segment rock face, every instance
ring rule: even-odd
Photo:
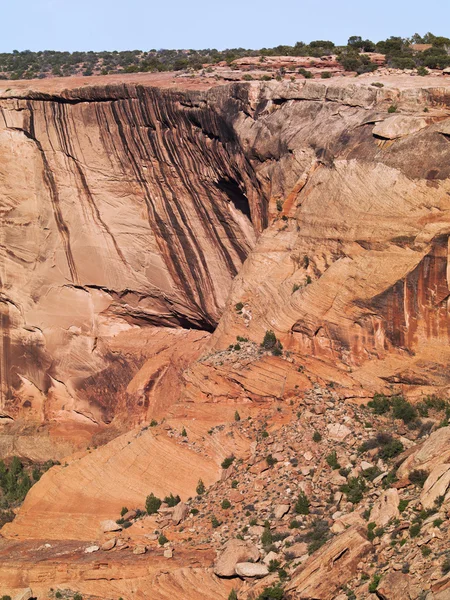
[[[428,369],[429,358],[443,366],[448,359],[447,258],[450,147],[441,108],[450,102],[446,79],[439,87],[391,86],[380,88],[337,80],[330,81],[233,84],[204,91],[177,91],[137,84],[61,89],[54,93],[21,89],[0,96],[0,191],[6,199],[1,213],[1,407],[13,416],[41,421],[69,419],[92,424],[111,422],[129,397],[134,405],[148,406],[150,390],[164,375],[164,366],[138,389],[126,387],[144,364],[139,354],[130,355],[118,341],[124,333],[139,340],[144,327],[194,328],[211,332],[218,322],[235,275],[230,301],[209,348],[224,349],[246,326],[249,337],[259,343],[269,325],[291,350],[362,368],[353,378],[366,381],[365,362],[394,354],[397,360],[383,363],[383,377],[396,382],[446,385],[446,369]],[[427,117],[422,116],[425,103],[433,109]],[[394,101],[398,115],[386,112]],[[442,351],[433,353],[436,343]]]
[[[254,546],[241,540],[231,539],[225,546],[223,551],[217,559],[214,565],[214,573],[221,577],[233,577],[236,573],[236,565],[245,561],[253,560],[254,561],[259,559],[259,550]],[[245,564],[253,564],[249,563],[245,562]]]
[[[306,600],[312,598],[316,600],[331,600],[342,585],[346,583],[355,572],[358,563],[371,549],[371,544],[357,528],[350,528],[309,558],[298,570],[298,574],[294,574],[292,581],[287,585],[288,598],[294,600]]]

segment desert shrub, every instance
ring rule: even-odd
[[[228,600],[238,600],[237,592],[236,592],[234,588],[233,588],[230,593],[228,597]]]
[[[374,467],[370,467],[362,472],[362,476],[366,479],[370,481],[373,481],[377,476],[381,474],[381,473],[380,469],[376,466],[372,466]]]
[[[340,486],[340,491],[346,494],[347,500],[352,503],[355,504],[359,503],[362,500],[364,492],[366,488],[366,483],[362,477],[351,477],[346,483]]]
[[[281,355],[283,346],[280,341],[276,338],[275,333],[271,330],[267,330],[263,339],[261,345],[265,350],[270,351],[275,355]]]
[[[284,594],[283,589],[277,585],[270,587],[266,587],[257,598],[257,600],[283,600]]]
[[[395,105],[390,105],[388,109],[388,113],[395,113],[397,110],[397,106]]]
[[[213,515],[211,519],[211,523],[213,528],[218,528],[222,523]]]
[[[234,461],[235,459],[235,458],[232,454],[232,456],[226,458],[222,461],[221,466],[224,470],[225,469],[229,468]]]
[[[245,305],[241,302],[239,302],[235,305],[235,309],[237,312],[241,312],[244,306]]]
[[[313,78],[313,74],[309,71],[301,67],[301,68],[298,69],[298,73],[302,75],[307,79]]]
[[[412,524],[409,529],[410,536],[413,538],[417,537],[419,535],[421,528],[421,523],[419,522],[415,522],[417,523]]]
[[[175,496],[171,493],[170,496],[166,496],[164,499],[164,501],[169,507],[173,507],[177,505],[181,500],[179,495]]]
[[[236,410],[235,412],[234,419],[237,423],[238,422],[241,420],[239,412]]]
[[[157,421],[153,419],[150,424],[150,427],[154,427],[158,425]]]
[[[401,500],[400,501],[398,507],[399,512],[404,512],[407,507],[409,503],[409,500],[403,499]]]
[[[169,541],[167,537],[163,534],[161,534],[158,538],[158,543],[162,546],[163,546]]]
[[[387,413],[391,407],[391,400],[383,394],[378,394],[376,393],[371,401],[368,402],[368,407],[372,409],[375,414],[380,415]]]
[[[146,499],[146,508],[147,512],[149,515],[157,513],[162,503],[161,499],[157,498],[152,492]]]
[[[263,547],[267,547],[271,545],[273,541],[273,538],[269,527],[266,526],[261,536],[261,543]]]
[[[340,465],[337,459],[337,456],[336,451],[332,451],[326,458],[326,461],[331,468],[335,470],[340,468]]]
[[[443,562],[441,566],[441,571],[443,575],[445,575],[450,572],[450,559],[448,558],[446,558]]]
[[[379,454],[380,458],[385,459],[389,459],[394,457],[401,453],[405,449],[401,441],[397,439],[393,439],[392,441],[385,445],[380,448]]]
[[[397,396],[392,399],[392,405],[393,415],[395,419],[401,419],[406,424],[407,424],[415,420],[417,416],[417,411],[411,403],[401,396]]]
[[[425,545],[424,544],[421,548],[421,552],[423,557],[428,557],[432,552],[431,548]]]
[[[274,458],[270,453],[266,458],[266,462],[270,467],[275,465],[278,462],[276,458]]]
[[[321,73],[321,78],[323,79],[330,78],[332,77],[332,73],[327,71],[325,71]]]
[[[425,482],[428,477],[428,472],[424,470],[419,469],[415,470],[414,470],[410,473],[408,479],[409,477],[410,482],[419,487],[423,487],[423,486]]]
[[[228,499],[224,499],[221,504],[221,508],[225,510],[231,508],[231,504],[229,500]]]
[[[196,489],[196,493],[199,495],[203,495],[205,492],[205,486],[201,478],[200,480],[199,478],[198,483]]]
[[[315,429],[313,436],[313,441],[317,443],[321,441],[322,439],[322,435],[316,430]]]
[[[275,559],[276,560],[270,560],[268,567],[269,572],[272,573],[277,571],[281,566],[281,565],[280,561]]]
[[[308,541],[308,550],[309,554],[311,554],[324,545],[329,538],[330,532],[328,524],[326,520],[317,519],[313,522],[310,530],[305,534],[304,538],[307,543]]]
[[[374,574],[370,583],[369,584],[369,592],[374,593],[377,589],[382,576],[380,575],[382,574]]]
[[[308,499],[306,495],[303,491],[301,491],[296,502],[294,507],[294,511],[298,514],[308,515],[310,511],[309,510],[309,503]]]

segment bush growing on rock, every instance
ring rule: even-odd
[[[264,337],[263,341],[261,345],[266,351],[271,351],[273,355],[277,355],[278,356],[282,354],[282,349],[283,347],[280,341],[276,338],[275,333],[271,330],[267,330]]]
[[[228,469],[234,461],[235,459],[234,455],[226,458],[222,461],[221,466],[224,469]]]
[[[409,478],[410,482],[419,487],[423,487],[423,486],[425,482],[428,477],[428,473],[427,471],[418,469],[419,470],[414,470],[409,474]]]
[[[284,594],[283,589],[277,585],[272,587],[266,587],[257,598],[257,600],[283,600]]]
[[[366,488],[366,483],[362,477],[351,477],[347,482],[340,487],[340,491],[346,494],[347,500],[353,504],[357,504],[362,500],[364,492]]]
[[[337,456],[336,451],[332,451],[326,458],[326,461],[329,466],[334,470],[340,469],[340,465],[337,459]]]
[[[238,411],[237,410],[235,411],[234,420],[237,422],[241,421],[240,420],[240,415]]]
[[[309,503],[308,499],[306,495],[302,490],[299,495],[296,503],[294,507],[295,512],[298,514],[308,515],[309,513]]]
[[[203,495],[205,492],[205,487],[203,482],[202,479],[199,479],[196,489],[196,493],[199,495]]]
[[[181,500],[179,495],[175,496],[171,493],[170,496],[166,496],[164,499],[164,501],[169,507],[173,507],[177,505]]]
[[[224,499],[221,504],[221,508],[225,510],[231,508],[231,504],[229,500],[228,499]]]
[[[393,415],[395,419],[401,419],[406,424],[407,424],[415,420],[417,416],[417,412],[415,408],[406,399],[401,396],[397,396],[392,399],[392,403]]]
[[[238,600],[237,592],[236,592],[234,588],[233,588],[230,593],[228,597],[228,600]]]
[[[316,430],[313,435],[313,441],[317,443],[321,441],[322,439],[322,435]]]
[[[157,513],[162,503],[161,499],[157,498],[152,492],[146,499],[146,508],[147,512],[149,515]]]
[[[391,402],[389,398],[388,398],[382,394],[375,394],[372,400],[368,402],[368,406],[372,409],[375,414],[380,415],[384,414],[390,411],[391,406]]]
[[[158,539],[158,543],[162,546],[164,546],[169,541],[167,537],[163,534],[161,534]]]

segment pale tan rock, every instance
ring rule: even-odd
[[[188,505],[183,502],[179,502],[175,507],[172,514],[172,521],[177,525],[182,521],[189,515],[190,509]]]
[[[120,531],[122,530],[122,526],[114,521],[112,520],[106,520],[101,522],[100,526],[103,533],[114,532]]]
[[[173,556],[173,550],[172,548],[169,548],[165,549],[163,554],[165,558],[172,558]]]
[[[410,575],[397,572],[392,572],[382,577],[377,589],[376,595],[383,600],[416,600],[423,588],[418,580],[414,577]]]
[[[290,508],[290,504],[280,504],[282,505],[277,505],[274,510],[274,514],[276,519],[278,520],[282,519],[284,515],[285,515],[289,512]]]
[[[270,562],[272,561],[279,560],[279,556],[276,552],[272,551],[271,551],[264,557],[263,562],[265,565],[269,566]]]
[[[32,592],[31,588],[26,588],[26,589],[19,591],[15,596],[14,594],[13,600],[31,600],[34,596],[33,592]]]
[[[247,561],[251,559],[255,561],[259,559],[259,552],[256,546],[255,546],[250,543],[235,539],[230,539],[225,545],[214,564],[214,573],[220,577],[232,577],[235,573],[235,568],[237,564]]]
[[[335,441],[341,442],[345,439],[351,434],[351,430],[347,426],[343,424],[335,423],[337,424],[331,424],[327,425],[327,431],[328,429],[327,437]]]
[[[429,438],[407,457],[405,461],[400,466],[398,470],[398,477],[401,478],[409,475],[412,470],[424,470],[430,472],[437,466],[442,464],[449,463],[450,459],[450,426],[440,428],[432,433]]]
[[[133,550],[133,554],[137,555],[141,555],[146,553],[147,551],[147,547],[144,545],[137,545]]]
[[[371,549],[371,544],[357,528],[350,528],[335,538],[315,553],[294,572],[291,580],[286,588],[293,599],[312,598],[319,600],[332,600],[341,586],[349,580],[356,572],[357,564]]]
[[[268,568],[265,564],[259,563],[244,562],[240,562],[236,564],[235,569],[236,574],[242,577],[261,578],[267,576],[269,573]]]
[[[100,548],[100,547],[96,545],[91,545],[93,546],[86,547],[84,551],[87,554],[89,554],[97,552]]]
[[[446,498],[450,487],[450,464],[442,464],[436,466],[431,472],[425,482],[420,497],[420,501],[424,509],[430,509],[434,507],[437,498],[442,497]]]
[[[110,538],[112,539],[108,540],[101,545],[101,550],[104,551],[108,551],[114,548],[116,544],[116,538]]]
[[[380,527],[386,526],[391,520],[400,518],[400,513],[398,509],[399,501],[399,495],[397,489],[391,488],[382,493],[378,500],[374,505],[370,514],[370,520],[376,523]]]
[[[428,126],[426,119],[418,117],[413,117],[402,115],[394,115],[379,123],[377,123],[373,129],[373,135],[387,139],[394,139],[406,136],[421,130]]]
[[[303,556],[308,553],[308,546],[306,543],[302,542],[298,542],[293,544],[286,550],[289,554],[294,556],[294,558],[299,558]]]

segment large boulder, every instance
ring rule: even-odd
[[[262,578],[269,574],[268,568],[265,564],[259,563],[245,562],[237,563],[235,569],[236,574],[242,577]]]
[[[450,464],[440,464],[442,465],[437,465],[429,475],[424,484],[420,499],[424,509],[428,509],[433,508],[437,499],[441,496],[445,498],[450,492]]]
[[[106,520],[101,522],[100,526],[103,533],[106,533],[120,531],[122,530],[122,526],[119,524],[112,520]]]
[[[400,513],[398,508],[399,502],[399,495],[397,489],[392,488],[383,492],[374,506],[370,515],[370,520],[376,523],[377,526],[382,527],[386,526],[392,519],[400,518]]]
[[[390,140],[406,136],[421,130],[428,126],[426,119],[419,117],[412,117],[401,115],[394,115],[375,125],[373,132],[375,136]]]
[[[413,470],[420,469],[430,472],[438,465],[450,462],[450,426],[439,429],[431,434],[429,438],[413,452],[412,452],[400,466],[397,473],[399,479],[409,475]]]
[[[179,502],[175,507],[172,516],[172,521],[177,525],[182,521],[188,516],[190,510],[188,505],[182,502]]]
[[[372,546],[365,536],[363,529],[351,527],[315,553],[295,571],[291,580],[287,587],[288,597],[293,600],[305,600],[313,598],[317,600],[332,600],[340,588],[344,585],[355,575],[358,564],[365,555],[371,551]]]
[[[235,569],[237,564],[250,561],[257,561],[260,557],[258,548],[254,545],[245,541],[234,539],[230,539],[225,545],[223,550],[216,560],[213,569],[215,574],[220,577],[232,577],[236,575]]]
[[[399,572],[391,572],[382,578],[376,591],[377,596],[382,600],[416,600],[423,589],[417,580],[410,575]]]

